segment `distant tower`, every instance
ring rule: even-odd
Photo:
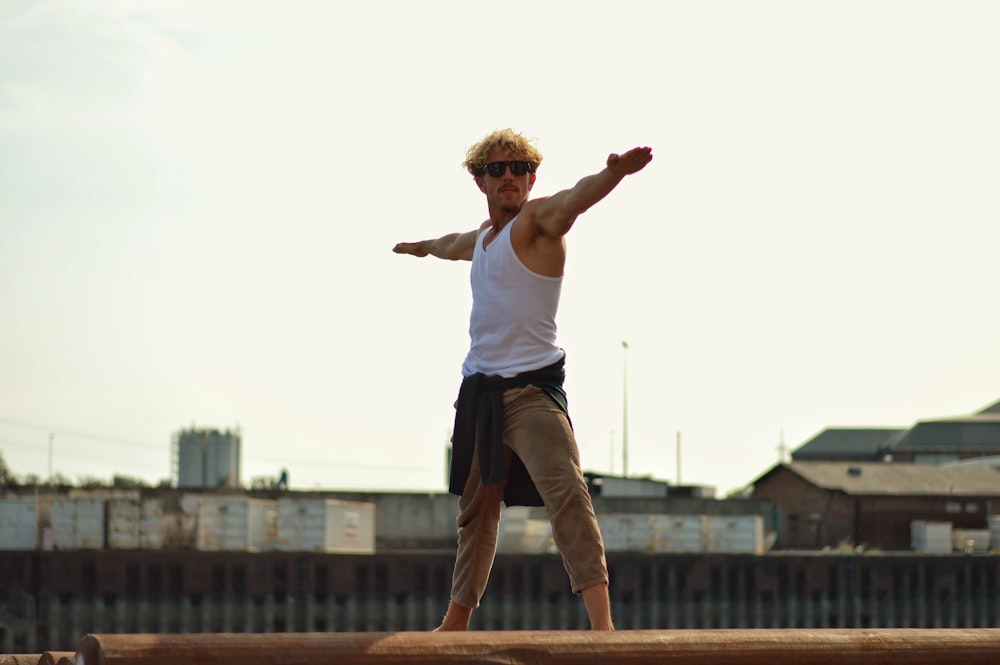
[[[176,449],[177,469],[177,488],[191,488],[240,487],[241,447],[241,433],[238,426],[235,431],[211,429],[192,429],[182,430],[174,435],[174,445]]]
[[[785,442],[783,427],[781,428],[779,436],[779,444],[777,447],[779,464],[785,464],[788,460],[788,448]]]

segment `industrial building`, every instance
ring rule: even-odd
[[[988,466],[948,466],[901,463],[794,462],[778,465],[754,481],[753,498],[774,502],[780,516],[777,522],[777,546],[785,549],[837,547],[845,545],[892,550],[911,550],[911,523],[915,521],[948,522],[953,528],[983,530],[988,529],[988,516],[1000,511],[1000,471]]]
[[[173,467],[172,474],[176,481],[176,486],[182,488],[211,488],[224,487],[241,488],[241,430],[197,429],[193,427],[176,432],[172,439],[171,459]]]

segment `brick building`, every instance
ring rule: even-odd
[[[835,547],[843,543],[890,550],[910,549],[910,523],[914,520],[947,521],[957,528],[986,529],[988,515],[1000,512],[1000,470],[990,466],[944,466],[906,463],[852,462],[793,462],[776,466],[753,482],[753,499],[772,501],[776,505],[777,547],[786,549]]]

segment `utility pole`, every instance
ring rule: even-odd
[[[614,471],[614,450],[615,430],[611,428],[610,432],[609,451],[609,474],[613,475]]]
[[[627,384],[627,357],[628,343],[622,340],[623,354],[623,428],[622,432],[623,438],[622,448],[623,466],[623,477],[628,477],[628,407]]]
[[[676,431],[676,464],[677,478],[676,482],[678,486],[681,484],[681,431]]]

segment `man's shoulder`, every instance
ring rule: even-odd
[[[540,207],[548,197],[546,196],[528,200],[522,206],[512,221],[517,224],[526,227],[532,227],[536,225],[538,211]]]
[[[520,211],[519,215],[522,215],[526,213],[533,216],[542,205],[552,197],[546,195],[530,199],[524,203]]]

